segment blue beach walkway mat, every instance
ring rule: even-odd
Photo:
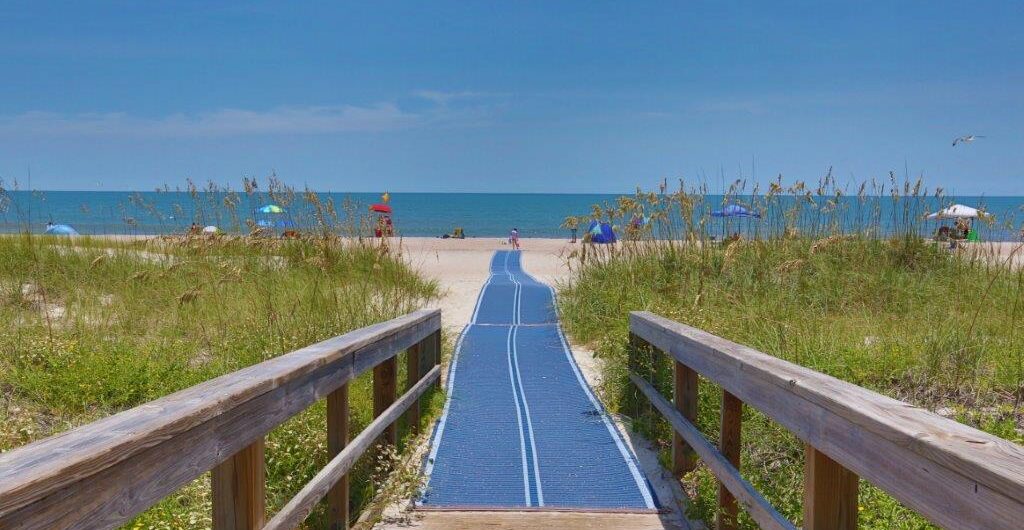
[[[432,437],[430,450],[423,467],[427,482],[417,506],[427,510],[565,510],[651,512],[657,509],[653,494],[626,443],[587,384],[573,358],[558,322],[552,289],[523,272],[520,263],[521,251],[498,251],[492,259],[490,277],[482,289],[472,319],[459,338],[447,378],[447,400]]]
[[[590,223],[588,229],[588,233],[590,236],[590,241],[593,243],[604,244],[615,243],[617,239],[612,227],[609,223],[601,222],[595,220]]]

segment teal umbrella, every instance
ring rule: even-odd
[[[257,210],[259,213],[272,214],[280,214],[286,212],[283,208],[275,204],[269,204],[262,207]]]

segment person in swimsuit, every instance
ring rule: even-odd
[[[520,249],[518,228],[513,228],[511,232],[510,231],[509,241],[512,246],[512,248],[516,250]]]

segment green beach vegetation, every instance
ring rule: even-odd
[[[592,217],[615,224],[621,240],[617,245],[583,245],[569,256],[572,277],[559,288],[559,306],[568,332],[576,342],[589,345],[603,361],[602,396],[611,409],[631,418],[633,426],[656,443],[666,466],[670,461],[671,429],[633,388],[627,377],[628,311],[647,310],[898,399],[905,400],[1014,442],[1022,443],[1021,397],[1024,392],[1024,345],[1020,335],[1024,271],[1006,265],[1020,245],[1001,256],[968,246],[954,252],[921,236],[932,229],[923,224],[923,213],[939,194],[925,192],[920,182],[863,186],[853,201],[843,201],[844,192],[828,177],[814,189],[799,183],[785,188],[777,181],[764,195],[737,183],[725,199],[762,214],[760,219],[715,219],[695,214],[707,206],[704,190],[644,193],[622,198],[615,204],[596,205]],[[755,410],[745,406],[741,472],[785,516],[800,524],[804,452],[802,442]],[[929,523],[866,482],[860,487],[860,523],[864,528],[931,528]],[[683,480],[692,501],[691,517],[713,521],[717,486],[711,473],[702,466]],[[720,388],[705,381],[700,385],[698,427],[712,440],[717,440]],[[671,366],[666,356],[658,356],[653,366],[643,368],[666,396],[671,392]],[[735,229],[745,235],[737,240],[711,241],[710,234],[733,234]],[[893,230],[881,235],[881,215],[891,215]],[[893,207],[879,209],[879,196]],[[755,527],[747,517],[743,527]]]
[[[314,237],[286,240],[236,236],[167,237],[144,240],[11,235],[0,237],[0,451],[9,450],[327,338],[413,311],[438,295],[438,286],[417,276],[397,256],[376,244],[321,234]],[[277,510],[327,462],[325,405],[322,401],[271,432],[267,441],[267,489],[269,510]],[[127,527],[160,529],[209,527],[211,510],[208,473],[140,516]],[[352,473],[352,495],[356,514],[375,493],[374,471],[383,457],[366,456]],[[369,373],[350,386],[353,433],[369,423],[373,412]],[[316,512],[308,521],[309,528],[322,526],[322,514]]]

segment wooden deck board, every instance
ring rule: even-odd
[[[417,512],[411,515],[411,521],[400,521],[384,522],[375,526],[375,530],[404,530],[408,529],[429,530],[504,530],[508,529],[531,530],[683,530],[690,529],[661,519],[658,514],[637,514],[554,512],[477,511],[469,512],[446,511],[442,512]]]

